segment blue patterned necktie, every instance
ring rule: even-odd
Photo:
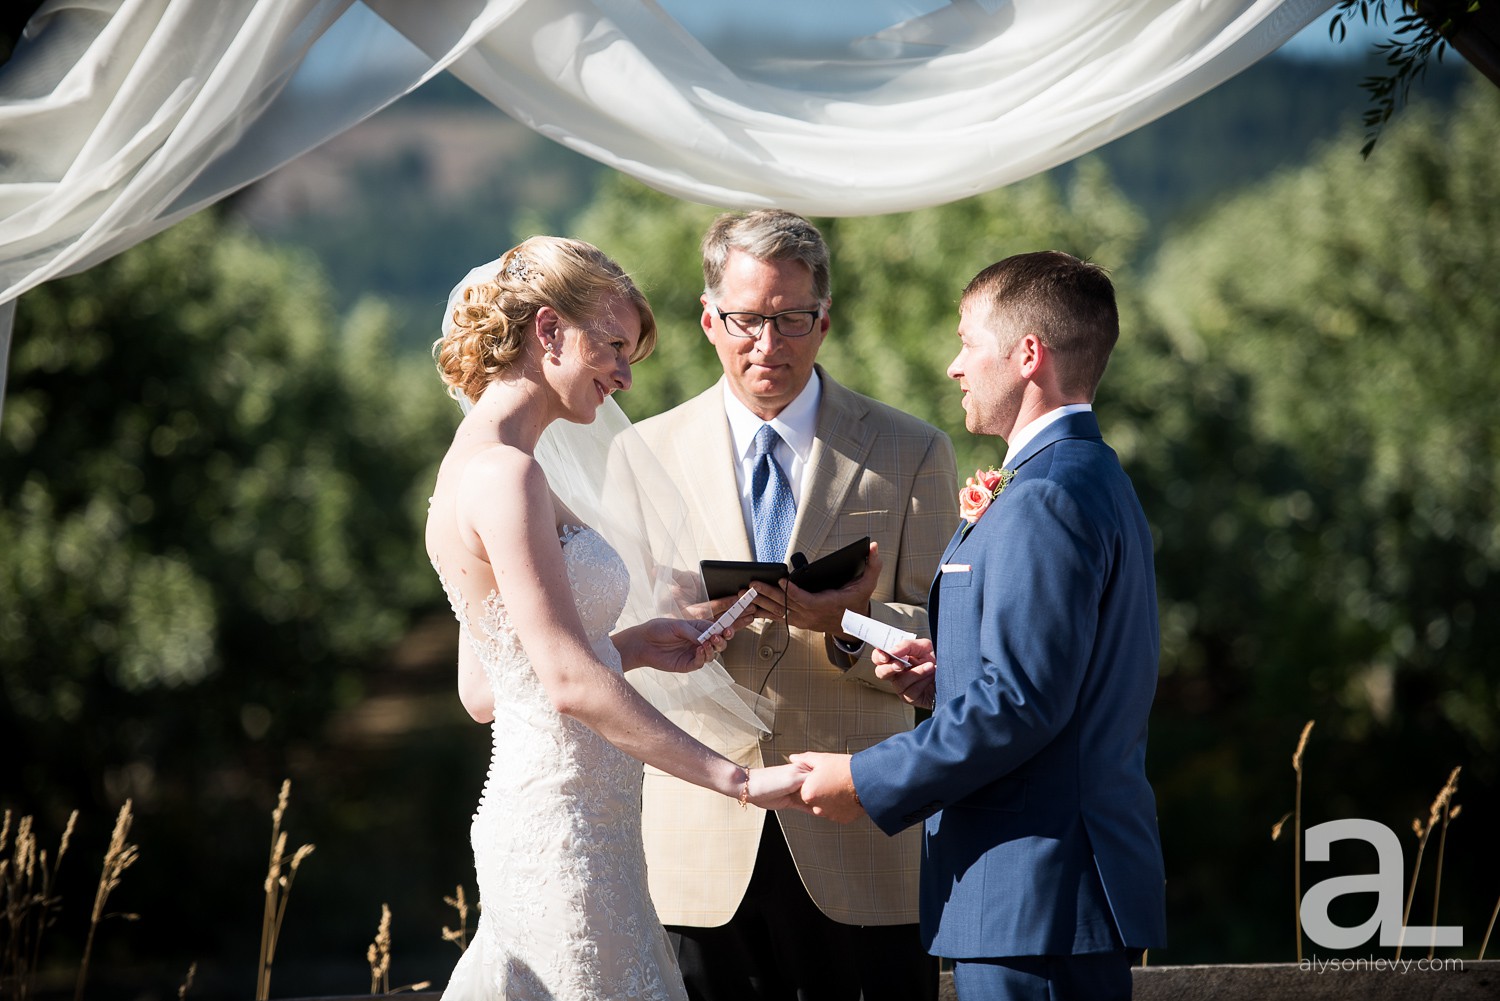
[[[755,559],[766,562],[781,562],[785,559],[796,512],[796,506],[788,480],[772,453],[781,440],[772,426],[766,424],[761,427],[755,437],[751,488]]]

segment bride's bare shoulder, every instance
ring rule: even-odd
[[[535,512],[542,501],[550,502],[551,495],[544,472],[533,456],[514,446],[497,443],[478,450],[467,458],[456,477],[459,508],[475,506],[484,511],[502,512],[508,509]]]
[[[459,477],[461,483],[477,480],[509,479],[514,482],[523,480],[534,471],[540,473],[540,468],[532,455],[512,445],[496,442],[476,449],[462,459]]]

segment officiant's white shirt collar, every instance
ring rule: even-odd
[[[1009,468],[1013,458],[1043,430],[1056,421],[1070,414],[1093,411],[1090,403],[1067,404],[1048,412],[1030,422],[1011,438],[1007,443],[1008,447],[1001,468]]]
[[[726,382],[721,381],[725,409],[730,429],[742,502],[747,525],[752,524],[750,488],[755,435],[763,424],[769,423],[782,439],[773,454],[787,476],[789,484],[800,508],[805,475],[812,452],[817,426],[817,417],[821,394],[821,380],[815,370],[801,393],[770,421],[763,421],[748,409],[729,389]]]

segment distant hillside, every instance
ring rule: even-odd
[[[452,284],[470,268],[534,232],[566,232],[606,169],[514,122],[445,74],[396,105],[294,162],[236,197],[230,208],[268,239],[305,248],[322,260],[344,311],[363,295],[378,295],[396,307],[401,343],[425,350],[436,335],[437,316]],[[1150,254],[1176,223],[1236,188],[1307,160],[1320,144],[1339,138],[1356,157],[1362,137],[1358,123],[1368,100],[1358,81],[1380,66],[1357,62],[1312,62],[1272,56],[1188,105],[1090,155],[1104,161],[1116,183],[1152,224],[1145,251]],[[1471,70],[1453,62],[1434,66],[1415,90],[1418,98],[1448,106]],[[1065,164],[1051,173],[1063,182],[1074,167]]]
[[[1369,101],[1359,81],[1385,72],[1380,61],[1312,62],[1273,55],[1176,111],[1096,151],[1123,192],[1145,212],[1154,227],[1150,250],[1173,225],[1207,206],[1227,192],[1262,179],[1279,170],[1307,162],[1321,145],[1337,140],[1345,145],[1349,156],[1357,157],[1364,137],[1360,121]],[[1482,78],[1457,58],[1434,65],[1412,91],[1412,98],[1450,108],[1465,81]],[[1381,156],[1378,142],[1372,157]]]
[[[366,294],[378,296],[396,308],[401,343],[426,350],[436,335],[436,320],[452,284],[470,267],[496,256],[516,241],[516,234],[566,230],[569,221],[591,198],[602,167],[511,120],[451,80],[410,97],[326,143],[237,195],[228,208],[267,239],[312,251],[331,278],[341,313]]]

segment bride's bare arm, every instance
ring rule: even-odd
[[[623,679],[600,661],[589,645],[575,604],[558,540],[553,501],[544,475],[533,459],[516,449],[495,448],[475,457],[465,472],[458,499],[460,529],[477,537],[495,574],[499,592],[539,680],[556,710],[584,723],[622,751],[681,779],[738,798],[751,780],[745,769],[696,741],[666,719]],[[750,791],[754,801],[785,798],[790,777],[757,775]]]

